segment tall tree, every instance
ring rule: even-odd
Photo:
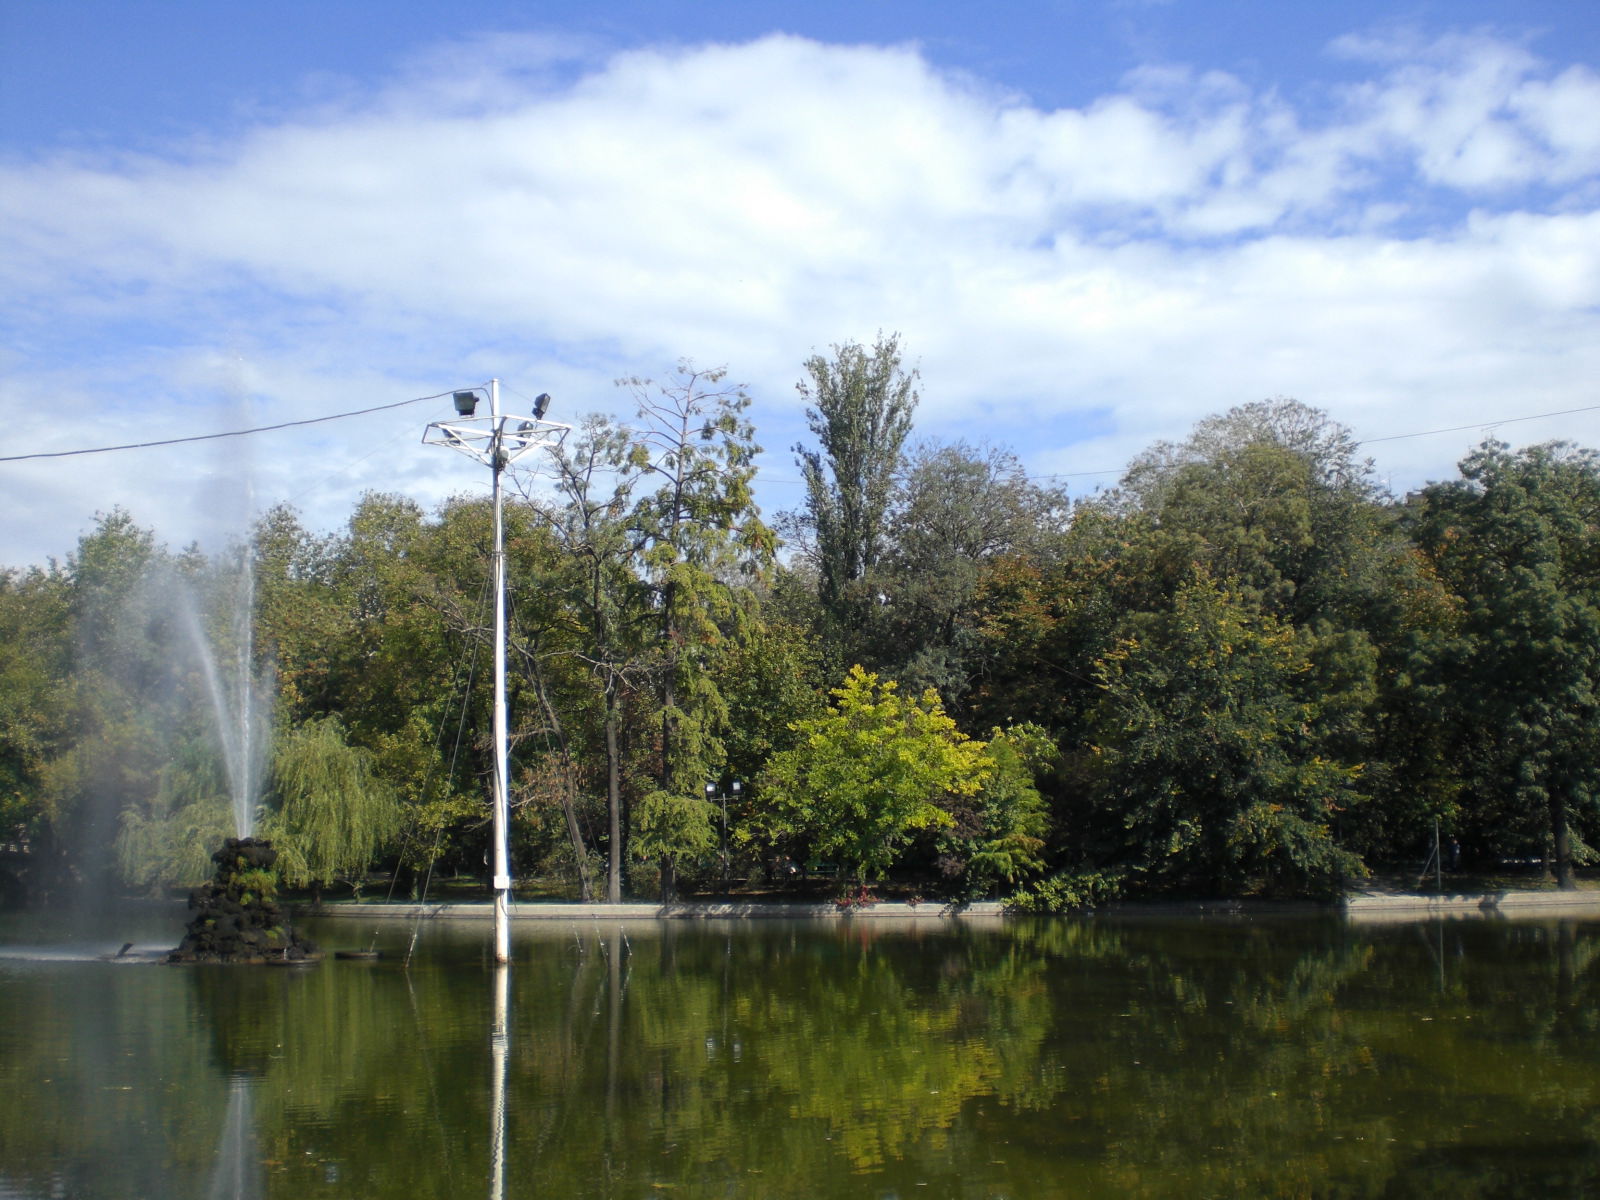
[[[699,370],[684,360],[673,378],[659,385],[638,378],[623,381],[634,393],[638,407],[635,459],[656,489],[641,496],[633,515],[641,545],[643,574],[660,624],[654,671],[660,716],[660,744],[656,784],[640,822],[657,851],[663,900],[675,893],[678,859],[698,846],[709,826],[703,782],[723,774],[728,710],[718,679],[730,649],[744,640],[751,620],[749,586],[770,568],[776,540],[760,518],[751,490],[759,448],[745,413],[751,402],[743,387],[726,385],[724,369]]]
[[[1183,443],[1160,442],[1132,460],[1117,493],[1120,508],[1152,517],[1164,538],[1180,542],[1170,562],[1202,561],[1215,578],[1233,580],[1236,589],[1268,610],[1297,623],[1327,618],[1347,627],[1360,621],[1363,603],[1382,590],[1390,559],[1403,545],[1385,520],[1370,461],[1360,458],[1353,434],[1322,412],[1295,400],[1282,398],[1243,405],[1201,421]]]
[[[71,734],[67,721],[72,659],[71,629],[68,617],[69,583],[63,571],[53,566],[49,569],[0,570],[0,841],[37,843],[47,826],[39,792],[47,763],[64,749]]]
[[[898,335],[880,336],[870,351],[855,342],[833,346],[833,360],[815,354],[804,363],[811,380],[796,385],[808,404],[806,421],[819,442],[818,448],[795,447],[806,488],[806,504],[798,523],[809,539],[817,562],[820,599],[838,629],[852,638],[864,625],[872,604],[863,581],[885,551],[888,515],[897,472],[917,401],[916,371],[903,371]]]
[[[1439,656],[1451,709],[1458,719],[1458,752],[1464,757],[1473,793],[1468,818],[1480,837],[1504,843],[1507,832],[1550,847],[1559,886],[1572,887],[1575,834],[1600,834],[1600,454],[1558,442],[1515,451],[1491,439],[1462,462],[1460,480],[1428,486],[1417,499],[1417,536],[1462,605],[1457,635]]]
[[[547,506],[547,516],[564,554],[564,564],[549,586],[559,589],[582,635],[581,654],[598,694],[607,815],[607,903],[621,902],[626,858],[625,770],[624,724],[630,700],[637,698],[647,682],[647,651],[653,612],[637,568],[643,541],[633,519],[641,462],[630,434],[603,417],[588,418],[575,443],[556,452],[555,502]]]
[[[748,619],[749,585],[759,580],[771,565],[776,539],[761,520],[751,492],[757,453],[753,427],[744,415],[751,401],[742,387],[724,386],[725,370],[699,370],[684,361],[671,381],[658,386],[640,379],[623,381],[635,392],[640,423],[635,433],[642,470],[658,487],[640,498],[633,516],[640,540],[644,574],[659,621],[658,695],[663,723],[658,785],[668,792],[699,797],[707,775],[720,769],[724,755],[720,735],[726,724],[726,705],[716,679],[726,649],[740,641]]]

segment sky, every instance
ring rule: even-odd
[[[1285,395],[1321,409],[1361,439],[1379,480],[1398,494],[1442,478],[1487,435],[1518,446],[1561,438],[1600,448],[1600,8],[1590,0],[1284,3],[1279,0],[999,0],[984,7],[919,0],[538,3],[530,0],[0,0],[0,567],[65,561],[99,514],[121,507],[168,545],[220,547],[268,506],[290,503],[313,530],[337,531],[365,491],[401,493],[430,509],[451,495],[487,492],[488,470],[421,439],[425,423],[450,416],[448,399],[403,403],[500,378],[510,412],[550,392],[552,420],[634,410],[620,377],[669,378],[682,359],[746,385],[763,454],[756,495],[769,515],[801,503],[793,445],[808,438],[799,383],[807,357],[895,332],[919,380],[916,437],[1010,447],[1032,474],[1082,495],[1114,484],[1132,455],[1232,406]],[[96,454],[62,453],[276,425],[368,409],[383,411],[237,438]]]

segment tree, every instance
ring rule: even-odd
[[[635,459],[658,489],[640,498],[633,515],[640,541],[643,572],[659,622],[659,647],[654,666],[661,717],[658,790],[671,795],[699,796],[704,780],[722,770],[727,706],[717,679],[729,650],[743,640],[750,622],[748,584],[764,576],[771,564],[776,539],[760,519],[751,491],[759,448],[744,413],[751,401],[743,388],[724,386],[725,370],[698,370],[683,361],[674,380],[658,387],[643,379],[623,381],[635,391],[639,414]]]
[[[662,903],[676,899],[678,874],[683,861],[697,859],[710,854],[718,844],[711,805],[702,794],[679,795],[657,789],[643,796],[634,812],[635,828],[630,844],[633,853],[642,862],[654,862],[660,871],[659,892]]]
[[[797,723],[798,744],[774,757],[760,786],[772,831],[808,843],[814,855],[846,861],[863,881],[882,877],[915,831],[951,825],[952,819],[941,803],[947,797],[973,796],[994,769],[983,744],[961,735],[931,689],[919,699],[902,698],[894,681],[882,681],[856,665],[833,693],[836,702],[826,713]]]
[[[1022,725],[993,730],[985,750],[993,765],[981,789],[974,796],[953,798],[947,805],[954,821],[938,834],[939,864],[943,875],[954,880],[967,896],[983,895],[1003,884],[1014,885],[1041,867],[1048,816],[1046,803],[1036,784],[1036,775],[1060,756],[1051,737],[1038,726]]]
[[[1162,538],[1177,541],[1169,560],[1203,562],[1214,578],[1227,580],[1261,607],[1298,624],[1324,618],[1347,628],[1360,624],[1366,603],[1383,590],[1389,564],[1404,548],[1383,511],[1369,460],[1359,459],[1354,434],[1319,411],[1292,399],[1279,399],[1240,406],[1200,422],[1184,443],[1160,442],[1133,460],[1115,498],[1121,509],[1153,517]]]
[[[43,844],[35,851],[52,858],[54,871],[105,886],[111,882],[114,842],[124,807],[149,801],[157,789],[165,755],[165,736],[172,717],[173,636],[170,604],[157,603],[145,583],[154,569],[167,567],[170,560],[151,532],[138,526],[124,510],[98,516],[95,529],[81,538],[66,567],[69,586],[67,611],[76,658],[67,695],[65,725],[71,732],[40,771]]]
[[[1090,721],[1096,808],[1104,824],[1101,836],[1158,888],[1196,888],[1223,893],[1250,891],[1330,895],[1345,877],[1363,872],[1359,860],[1336,845],[1330,827],[1334,814],[1357,796],[1358,766],[1328,757],[1322,740],[1324,720],[1340,698],[1318,674],[1303,635],[1200,573],[1178,592],[1169,611],[1133,614],[1122,637],[1099,665],[1102,697]]]
[[[607,820],[607,903],[621,903],[625,857],[624,775],[625,771],[624,720],[629,702],[646,683],[646,659],[652,610],[646,601],[647,587],[636,571],[642,540],[632,518],[640,463],[629,432],[598,416],[587,419],[578,441],[556,453],[555,485],[559,501],[544,510],[564,557],[560,568],[548,578],[548,586],[560,593],[581,638],[581,647],[573,650],[586,663],[597,694],[603,750]]]
[[[1418,538],[1461,604],[1458,633],[1440,652],[1438,665],[1457,724],[1458,746],[1474,796],[1467,816],[1479,838],[1505,847],[1508,833],[1549,848],[1559,886],[1572,887],[1577,835],[1600,832],[1600,498],[1600,454],[1558,442],[1513,452],[1504,444],[1490,439],[1461,463],[1461,479],[1426,487],[1415,502]]]
[[[349,744],[339,718],[329,715],[287,731],[279,738],[272,765],[277,807],[263,823],[262,832],[279,849],[278,870],[288,885],[321,887],[344,877],[357,890],[376,856],[399,834],[402,811],[392,789],[374,773],[372,753]]]
[[[71,627],[68,619],[69,583],[62,571],[35,569],[25,572],[0,569],[0,841],[36,843],[47,827],[40,792],[47,764],[64,749],[71,733],[67,725],[71,669]]]
[[[902,371],[898,335],[880,336],[870,352],[854,342],[833,346],[833,361],[816,354],[804,363],[812,381],[796,385],[807,402],[807,425],[819,441],[818,449],[795,447],[806,488],[806,506],[797,523],[810,542],[819,570],[819,594],[824,608],[840,632],[852,637],[864,627],[871,602],[862,585],[865,576],[876,565],[885,549],[886,524],[902,449],[917,401],[916,372]]]
[[[881,599],[873,629],[872,658],[878,667],[911,687],[933,687],[953,705],[967,692],[976,640],[972,606],[985,565],[1007,556],[1044,561],[1057,555],[1070,511],[1063,491],[1031,483],[1014,453],[993,447],[976,447],[960,442],[950,445],[924,443],[911,451],[889,521],[886,552],[869,581]]]

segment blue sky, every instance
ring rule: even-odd
[[[520,3],[5,0],[0,12],[0,392],[7,455],[169,438],[376,406],[502,377],[509,406],[549,390],[559,416],[632,408],[615,377],[664,375],[684,356],[749,384],[765,456],[760,498],[770,511],[798,502],[790,446],[803,435],[801,361],[833,344],[896,330],[921,373],[920,435],[1000,442],[1079,493],[1112,482],[1132,454],[1234,404],[1287,394],[1323,408],[1366,439],[1379,476],[1399,491],[1442,476],[1488,431],[1516,444],[1562,437],[1600,447],[1600,7],[1551,1],[1312,5],[1081,0],[1026,4]],[[485,486],[470,462],[419,444],[422,424],[445,414],[425,405],[247,439],[95,456],[0,463],[0,565],[65,556],[98,512],[119,504],[173,545],[224,538],[255,507],[289,501],[317,528],[336,528],[365,489],[401,491],[425,504]]]

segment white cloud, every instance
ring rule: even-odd
[[[639,50],[600,61],[583,45],[508,36],[425,56],[362,107],[329,108],[257,128],[236,142],[129,160],[58,160],[0,166],[0,256],[14,337],[0,394],[15,423],[8,444],[41,449],[152,438],[227,426],[246,399],[263,421],[289,420],[415,396],[498,374],[583,408],[624,406],[611,377],[664,371],[680,354],[729,367],[756,388],[758,421],[780,479],[801,426],[793,384],[807,353],[895,329],[923,368],[925,428],[1013,440],[1040,468],[1114,469],[1154,437],[1177,437],[1205,413],[1273,393],[1294,393],[1370,435],[1574,406],[1592,396],[1600,273],[1596,75],[1484,37],[1341,43],[1374,72],[1314,115],[1219,72],[1142,71],[1083,109],[1042,111],[998,90],[936,72],[913,48],[836,47],[784,36],[744,44]],[[190,502],[223,468],[203,453],[156,453],[8,467],[10,562],[64,552],[93,509],[121,501],[179,543],[207,526]],[[472,482],[458,463],[416,444],[425,411],[261,438],[252,458],[258,493],[338,520],[362,488],[403,489],[427,503]],[[1459,452],[1397,442],[1387,453],[1399,472],[1439,474]],[[91,463],[91,500],[61,470]]]

